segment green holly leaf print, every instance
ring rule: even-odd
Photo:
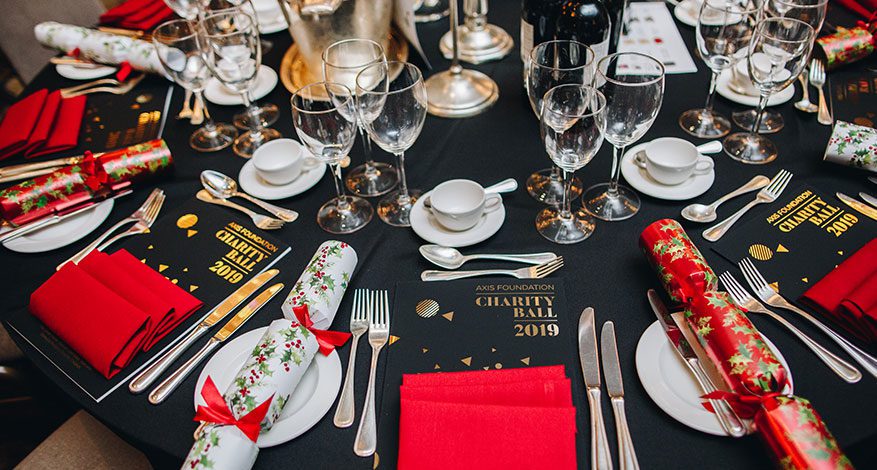
[[[329,290],[333,292],[335,291],[335,281],[333,277],[329,275],[325,275],[324,278],[324,282],[328,289]]]
[[[828,460],[831,456],[831,454],[823,449],[815,448],[810,448],[805,451],[807,454],[815,459],[823,461]]]

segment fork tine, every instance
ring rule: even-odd
[[[718,276],[728,291],[735,303],[739,304],[743,304],[747,298],[748,294],[731,274],[727,271]]]
[[[765,286],[770,286],[766,280],[750,260],[746,259],[748,267],[752,272],[755,277],[759,282],[760,285]]]
[[[777,183],[773,190],[771,191],[774,195],[778,196],[783,191],[793,175],[790,172],[783,170],[784,173]]]
[[[354,291],[353,304],[351,311],[351,329],[352,327],[352,323],[357,319],[359,312],[359,306],[361,295],[361,289],[357,289]]]
[[[386,321],[385,323],[388,330],[389,330],[390,320],[390,308],[388,295],[388,291],[384,289],[384,303],[385,309]]]
[[[760,283],[759,283],[750,270],[749,264],[746,262],[747,258],[738,263],[738,264],[747,282],[757,294],[761,287]]]
[[[563,267],[563,262],[562,258],[558,258],[548,263],[541,265],[536,271],[536,278],[543,278],[552,273]]]

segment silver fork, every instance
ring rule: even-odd
[[[766,314],[784,326],[803,342],[831,369],[848,383],[858,382],[862,376],[861,372],[852,365],[842,359],[818,343],[778,314],[770,310],[749,294],[735,278],[728,272],[724,272],[719,277],[731,296],[734,302],[751,312]]]
[[[356,289],[354,293],[353,307],[351,311],[350,331],[353,336],[346,374],[340,398],[333,421],[337,428],[346,428],[351,426],[355,418],[354,387],[354,374],[358,340],[369,328],[369,320],[372,311],[371,294],[368,289]]]
[[[61,94],[62,98],[70,98],[78,96],[96,93],[103,92],[119,95],[125,94],[135,87],[145,76],[145,73],[141,75],[131,78],[126,82],[118,86],[105,86],[90,88],[84,90],[72,92],[62,92]]]
[[[364,408],[354,443],[354,450],[357,455],[363,457],[373,455],[376,449],[376,428],[375,391],[375,378],[377,363],[380,351],[388,341],[390,326],[388,292],[387,290],[374,291],[372,298],[372,309],[370,309],[368,338],[372,349],[371,363],[369,375],[369,379]]]
[[[262,229],[269,230],[279,229],[283,227],[284,223],[282,220],[256,213],[251,210],[230,201],[212,196],[207,191],[202,189],[196,193],[196,197],[205,202],[228,207],[243,212],[249,216],[257,227]]]
[[[877,359],[853,344],[808,313],[794,306],[770,287],[767,282],[747,257],[738,264],[744,276],[756,295],[763,301],[771,306],[788,310],[798,314],[812,323],[830,337],[857,362],[867,371],[877,378]]]
[[[145,233],[152,225],[156,219],[162,207],[165,200],[165,195],[161,194],[143,218],[137,221],[134,225],[124,232],[118,234],[109,240],[97,247],[98,251],[103,251],[112,244],[121,239],[126,237]]]
[[[536,279],[543,278],[561,268],[564,264],[562,255],[554,259],[540,265],[512,270],[495,269],[489,270],[453,271],[427,270],[421,273],[421,279],[424,281],[442,281],[459,279],[480,276],[511,276],[520,279]]]
[[[786,187],[793,175],[789,172],[785,170],[780,170],[767,186],[759,191],[755,199],[729,217],[717,224],[705,230],[702,234],[705,239],[712,242],[719,240],[744,214],[757,204],[774,202],[781,194]]]
[[[817,119],[820,124],[827,125],[831,125],[833,121],[828,109],[826,100],[823,89],[826,82],[826,72],[822,61],[818,59],[812,59],[810,66],[810,74],[809,78],[812,85],[818,89],[819,98],[818,105],[818,115]]]

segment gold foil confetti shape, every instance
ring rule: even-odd
[[[449,321],[453,321],[454,312],[453,311],[445,314],[442,314],[442,318],[443,317]]]
[[[179,228],[183,229],[187,229],[193,227],[198,221],[198,217],[194,214],[186,214],[180,217],[179,217],[176,223]]]
[[[528,356],[529,357],[522,358],[520,361],[524,364],[529,366],[530,362],[530,357]]]
[[[399,337],[394,335],[390,335],[389,340],[389,345],[391,345],[393,344],[400,339]]]
[[[780,244],[778,244],[778,246],[776,250],[777,253],[788,253],[789,251],[784,245]]]
[[[471,356],[468,356],[461,359],[461,362],[467,366],[471,366],[472,358]]]
[[[773,257],[773,253],[771,249],[765,245],[761,244],[754,244],[750,246],[748,251],[751,256],[757,260],[762,261],[768,261]]]
[[[416,305],[415,310],[418,315],[424,318],[429,318],[435,316],[440,311],[440,306],[437,301],[430,299],[426,299],[421,301]]]

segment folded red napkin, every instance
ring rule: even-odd
[[[114,25],[123,28],[141,30],[150,30],[165,20],[170,18],[174,13],[162,0],[129,0],[107,11],[99,17],[100,24]]]
[[[572,406],[571,386],[568,378],[560,380],[520,382],[497,384],[454,385],[444,386],[411,386],[403,385],[400,389],[402,399],[421,400],[470,404],[486,404],[512,406],[550,406],[565,407]]]
[[[48,154],[76,147],[82,120],[85,111],[86,97],[82,96],[66,99],[62,98],[59,90],[49,93],[46,89],[42,89],[21,100],[10,107],[0,124],[0,160],[19,153],[24,153],[28,158]]]
[[[871,344],[877,343],[877,237],[861,248],[804,293],[801,300],[819,311],[857,337]]]
[[[523,382],[531,380],[543,380],[562,379],[566,378],[564,365],[548,366],[522,368],[498,369],[483,371],[470,371],[437,373],[407,374],[403,375],[403,385],[417,386],[432,385],[464,385],[482,383],[488,383],[492,384],[516,382]]]
[[[10,106],[0,125],[0,160],[21,152],[27,145],[28,140],[40,117],[49,92],[45,89],[41,89]]]

